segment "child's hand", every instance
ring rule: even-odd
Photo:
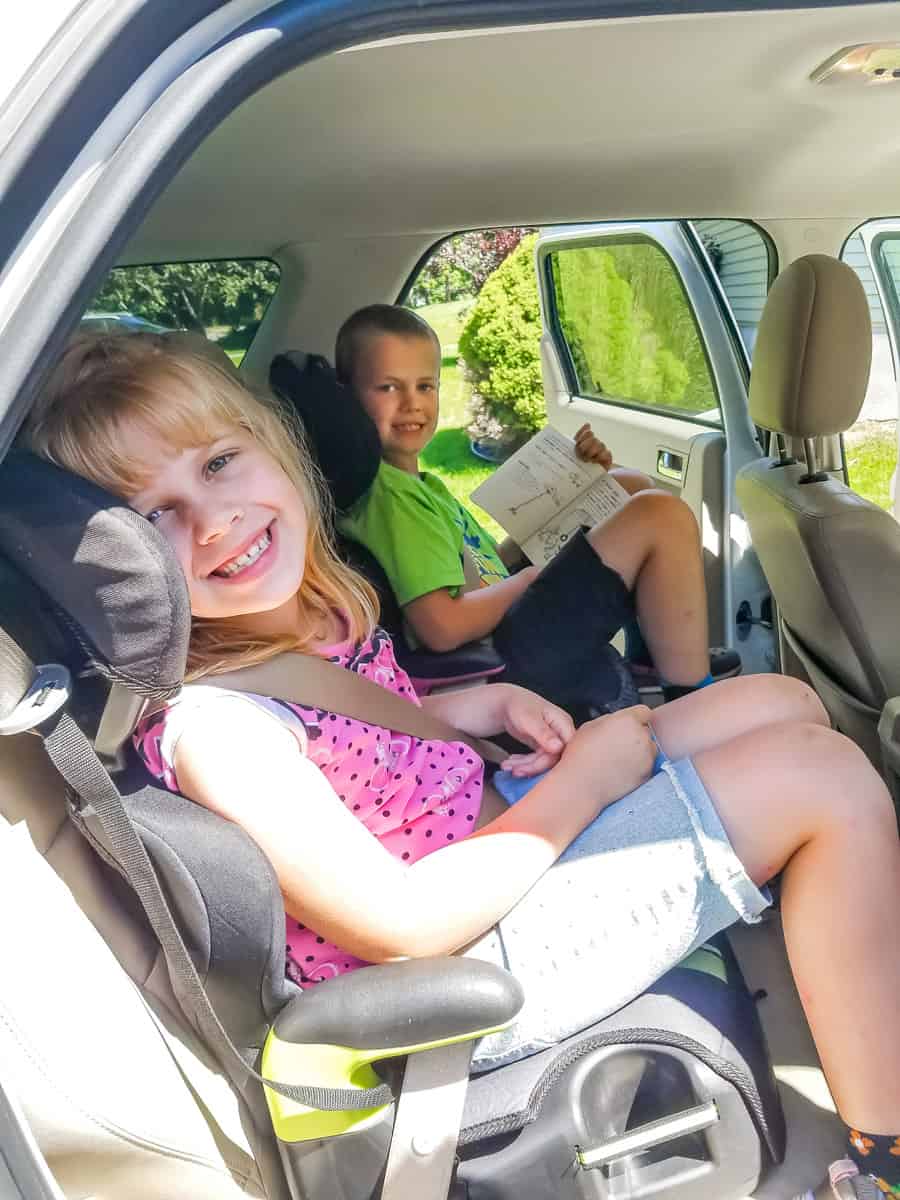
[[[636,705],[586,723],[580,727],[566,749],[560,770],[575,769],[580,786],[590,786],[594,783],[601,787],[607,803],[620,798],[639,787],[650,778],[658,751],[650,730],[651,709],[644,705]]]
[[[576,433],[574,438],[576,455],[581,461],[597,463],[608,471],[613,464],[613,458],[612,454],[605,444],[594,435],[589,424],[584,424]]]
[[[516,777],[530,777],[546,771],[556,765],[565,747],[576,733],[572,720],[565,711],[526,689],[508,684],[508,697],[504,709],[504,727],[507,733],[534,749],[532,753],[512,754],[500,765]]]

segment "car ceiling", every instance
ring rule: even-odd
[[[896,167],[900,146],[900,85],[813,84],[809,74],[835,51],[858,42],[900,39],[900,9],[895,2],[797,10],[666,16],[399,39],[334,54],[287,73],[244,103],[205,141],[163,194],[128,248],[123,262],[275,253],[285,244],[334,238],[444,232],[468,227],[594,220],[617,217],[722,216],[766,218],[856,218],[900,212]]]

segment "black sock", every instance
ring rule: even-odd
[[[677,685],[664,682],[662,688],[664,700],[667,703],[671,701],[690,694],[715,682],[714,678],[711,674],[707,674],[707,676],[694,685]]]
[[[642,634],[636,617],[632,617],[622,626],[625,637],[625,643],[624,658],[628,661],[643,666],[653,666],[651,655]]]
[[[849,1129],[849,1156],[857,1165],[862,1173],[870,1175],[884,1195],[900,1198],[900,1136],[868,1134],[855,1129]]]

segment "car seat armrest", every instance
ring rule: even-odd
[[[348,1045],[358,1049],[379,1051],[378,1057],[439,1043],[474,1038],[510,1023],[521,1007],[524,993],[515,978],[501,969],[477,959],[440,957],[408,960],[364,968],[337,977],[304,991],[283,1009],[273,1025],[276,1036],[284,1042]]]
[[[436,1050],[496,1032],[512,1022],[525,999],[520,984],[504,970],[476,959],[444,957],[412,960],[363,968],[320,983],[297,996],[279,1014],[264,1046],[261,1065],[263,1076],[281,1082],[325,1087],[368,1088],[381,1083],[371,1064],[379,1060]],[[382,1110],[323,1111],[306,1107],[267,1088],[266,1097],[275,1133],[283,1144],[305,1142],[366,1128],[377,1120]]]
[[[505,662],[489,642],[470,642],[448,652],[436,652],[424,649],[410,649],[401,636],[395,640],[395,651],[398,663],[413,680],[435,686],[443,686],[497,675],[505,671]]]

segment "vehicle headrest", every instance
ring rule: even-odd
[[[120,500],[83,479],[24,451],[12,451],[0,466],[0,551],[27,580],[38,588],[89,665],[106,678],[140,696],[158,701],[175,693],[183,681],[190,630],[190,607],[184,575],[170,548],[152,524]]]
[[[760,322],[753,356],[749,400],[751,419],[762,428],[802,439],[841,433],[854,424],[864,401],[871,363],[872,347],[871,321],[866,296],[860,280],[851,267],[827,255],[811,254],[792,262],[778,277],[770,290]]]
[[[349,387],[338,382],[335,372],[324,357],[292,351],[276,356],[270,367],[269,382],[274,392],[293,408],[304,426],[309,445],[329,486],[337,512],[347,511],[367,491],[374,481],[381,458],[380,440],[374,424]]]

